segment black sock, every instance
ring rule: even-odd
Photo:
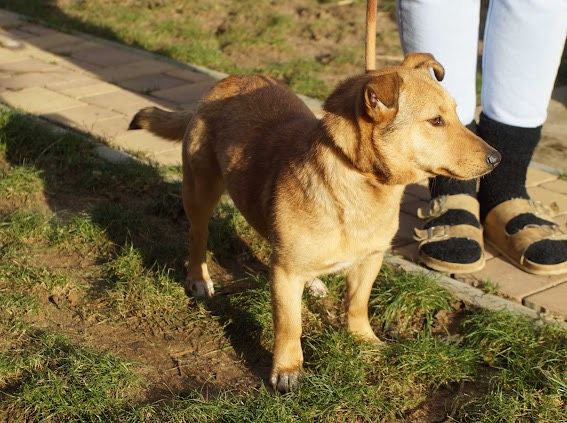
[[[500,152],[502,156],[501,162],[492,172],[481,179],[478,197],[480,204],[480,211],[481,221],[496,206],[505,201],[516,198],[529,198],[525,185],[527,171],[533,152],[541,137],[541,126],[533,128],[523,128],[504,124],[491,119],[485,115],[481,114],[477,133],[489,144]],[[533,244],[525,251],[525,257],[533,262],[543,264],[554,264],[561,263],[567,260],[567,241],[552,241],[544,240]],[[529,224],[540,225],[552,225],[553,223],[540,218],[530,213],[525,213],[514,218],[508,222],[505,229],[510,234],[516,233]]]
[[[482,252],[480,245],[475,241],[465,238],[450,238],[452,239],[428,243],[422,246],[421,250],[427,255],[436,259],[453,263],[461,263],[463,264],[472,263],[480,259]],[[477,179],[465,181],[458,180],[442,176],[438,176],[429,180],[429,187],[432,198],[447,195],[465,194],[476,197]],[[467,224],[480,228],[480,224],[475,216],[471,213],[465,210],[450,210],[442,215],[427,222],[424,226],[425,229],[437,226]],[[474,121],[465,126],[471,131],[476,132],[476,124]]]
[[[534,150],[541,137],[541,126],[533,128],[521,128],[500,123],[489,118],[481,113],[477,134],[501,153],[502,157],[500,164],[490,173],[481,179],[479,193],[480,210],[481,220],[485,218],[488,212],[497,205],[505,201],[515,198],[529,198],[525,187],[526,173]]]

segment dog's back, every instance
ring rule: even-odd
[[[319,122],[311,111],[299,97],[286,87],[269,77],[254,75],[250,76],[230,76],[216,83],[201,101],[196,112],[169,112],[156,108],[146,108],[137,113],[129,129],[146,129],[157,135],[167,139],[184,141],[183,158],[187,165],[202,168],[205,164],[209,170],[217,169],[222,175],[225,186],[238,207],[251,225],[263,235],[268,236],[266,217],[270,215],[271,201],[280,169],[305,154],[310,147],[312,138],[308,136],[309,131],[315,132]]]

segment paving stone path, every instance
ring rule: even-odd
[[[143,131],[127,132],[128,123],[135,112],[140,108],[154,105],[171,110],[194,108],[202,95],[222,74],[195,66],[185,65],[162,57],[82,34],[67,34],[27,21],[24,17],[0,10],[0,102],[104,139],[113,147],[131,152],[136,152],[160,163],[172,165],[181,164],[180,144],[165,141]],[[474,285],[480,285],[488,280],[497,286],[498,294],[545,314],[552,315],[567,321],[567,275],[546,277],[530,275],[518,270],[489,249],[487,265],[481,272],[458,278]],[[534,165],[529,169],[527,182],[528,190],[533,198],[553,206],[558,224],[567,225],[567,181],[559,179],[558,175]],[[402,209],[400,230],[394,241],[393,252],[415,261],[417,246],[413,238],[413,228],[422,224],[415,216],[417,208],[426,205],[429,195],[425,182],[407,187]],[[564,138],[567,134],[566,87],[562,87],[554,97],[564,101],[553,100],[550,106],[550,117],[543,130]],[[317,115],[321,111],[319,101],[304,99]]]

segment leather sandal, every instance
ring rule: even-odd
[[[477,271],[483,268],[485,264],[485,258],[483,250],[483,243],[482,228],[467,224],[459,224],[455,225],[447,225],[433,226],[426,229],[414,229],[414,239],[419,242],[419,261],[428,267],[439,271],[451,273],[468,273]],[[479,258],[473,262],[467,263],[453,262],[440,259],[429,255],[424,251],[423,246],[427,244],[447,240],[453,238],[463,238],[474,241],[479,245],[481,253]],[[477,199],[465,194],[458,194],[454,195],[444,195],[431,200],[427,208],[420,208],[417,213],[418,217],[427,221],[445,214],[449,210],[454,209],[467,211],[476,217],[477,221],[479,220],[479,204]]]
[[[567,260],[556,264],[543,264],[534,262],[525,257],[526,250],[535,243],[544,240],[550,240],[567,241],[567,231],[552,222],[548,225],[528,224],[514,234],[507,233],[506,226],[511,219],[522,214],[531,213],[542,219],[551,220],[551,209],[536,201],[528,199],[511,199],[500,204],[493,208],[487,215],[484,223],[486,242],[508,259],[515,266],[529,273],[540,275],[554,275],[567,273]]]

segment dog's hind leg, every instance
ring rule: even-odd
[[[350,268],[346,274],[347,285],[346,302],[346,314],[348,330],[356,337],[360,338],[365,341],[375,343],[381,343],[370,326],[368,315],[368,304],[372,287],[381,267],[383,259],[383,253],[378,253],[369,256],[359,263]]]
[[[210,145],[205,138],[204,131],[197,130],[200,123],[196,122],[193,130],[189,130],[187,136],[191,139],[184,144],[183,183],[183,204],[186,215],[190,223],[189,256],[185,288],[186,294],[198,297],[211,297],[214,293],[213,283],[209,274],[206,259],[208,232],[208,222],[218,201],[224,189],[224,181]]]

